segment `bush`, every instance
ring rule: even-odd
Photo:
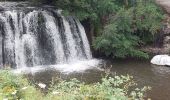
[[[141,0],[136,0],[136,4],[133,6],[123,7],[122,6],[120,10],[116,12],[116,15],[115,15],[110,18],[110,22],[106,25],[105,25],[103,30],[100,35],[98,35],[93,44],[94,48],[102,52],[107,56],[109,56],[121,58],[131,57],[148,58],[148,54],[141,51],[140,52],[140,47],[146,45],[144,44],[152,43],[154,39],[154,35],[160,31],[162,26],[161,21],[162,21],[164,17],[162,12],[158,6],[152,1],[151,0],[147,1]]]
[[[30,85],[27,79],[19,75],[15,75],[11,73],[8,71],[0,71],[0,100],[6,99],[9,100],[58,100],[107,100],[129,100],[127,99],[134,100],[138,99],[142,100],[145,98],[145,94],[148,89],[150,89],[149,87],[145,87],[141,89],[133,89],[136,85],[137,84],[133,81],[131,76],[122,76],[106,77],[102,78],[101,82],[96,83],[92,84],[86,84],[77,80],[78,79],[73,79],[69,81],[57,81],[57,83],[53,82],[52,83],[51,87],[46,95],[42,93],[32,85]]]
[[[134,100],[138,99],[139,100],[143,100],[145,96],[145,92],[149,89],[150,89],[149,87],[145,87],[141,89],[137,89],[139,88],[133,90],[132,87],[136,85],[137,84],[133,81],[131,76],[116,76],[114,77],[108,77],[102,78],[101,82],[100,83],[88,84],[82,83],[79,81],[75,79],[73,79],[70,81],[63,81],[53,87],[52,88],[53,94],[50,93],[48,96],[48,99],[53,98],[51,99],[58,100],[96,100]],[[132,91],[129,90],[132,89]]]
[[[116,57],[121,58],[125,58],[130,56],[131,57],[148,58],[148,55],[145,53],[141,51],[136,48],[137,47],[140,40],[139,37],[136,36],[128,33],[126,34],[124,34],[118,33],[117,29],[117,25],[113,24],[109,24],[111,25],[106,26],[102,35],[96,38],[96,39],[93,44],[93,45],[96,50],[100,50],[100,52],[104,52],[106,56],[112,56],[113,58]],[[128,26],[129,25],[125,25],[124,27]]]
[[[6,100],[4,99],[11,100],[22,100],[20,99],[27,100],[36,100],[40,99],[41,100],[40,98],[42,97],[42,93],[35,88],[33,87],[35,86],[30,85],[27,79],[25,78],[21,75],[16,75],[7,70],[1,70],[0,73],[0,100]]]

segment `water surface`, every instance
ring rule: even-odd
[[[109,61],[105,62],[105,66],[110,67],[108,66],[112,66],[111,71],[112,73],[116,73],[116,75],[126,75],[128,74],[134,76],[135,81],[137,82],[139,87],[147,86],[151,86],[152,88],[152,89],[147,95],[153,100],[170,100],[170,67],[162,66],[156,66],[149,63],[149,61],[128,60],[127,60],[125,61]],[[33,75],[28,75],[30,80],[34,82],[35,83],[42,82],[48,84],[49,84],[53,77],[59,77],[63,79],[67,79],[76,78],[87,83],[91,83],[100,81],[101,77],[104,76],[104,71],[99,70],[94,68],[87,70],[84,72],[79,73],[77,72],[66,74],[59,72],[53,70],[53,69],[40,72],[32,74]]]

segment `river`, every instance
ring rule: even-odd
[[[151,98],[153,100],[170,100],[170,85],[169,87],[170,79],[170,67],[162,66],[157,66],[150,64],[150,62],[149,61],[129,60],[117,60],[115,61],[104,61],[105,64],[104,64],[107,68],[111,66],[112,66],[110,72],[115,74],[118,75],[132,75],[137,83],[139,88],[140,87],[147,86],[151,86],[152,88],[152,90],[147,93],[147,97]],[[100,70],[93,68],[95,69],[90,69],[83,72],[77,72],[66,74],[62,73],[52,69],[50,70],[41,71],[33,74],[29,74],[28,77],[32,82],[37,83],[41,82],[49,85],[53,77],[58,77],[62,79],[67,79],[76,78],[87,83],[91,83],[100,81],[101,77],[104,76],[104,71]]]

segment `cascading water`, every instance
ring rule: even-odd
[[[8,66],[16,68],[39,66],[56,65],[67,64],[78,61],[88,60],[92,59],[90,48],[84,29],[80,22],[73,17],[65,17],[63,16],[54,9],[32,8],[30,9],[23,10],[19,9],[12,9],[2,10],[0,13],[0,28],[1,26],[0,35],[0,48],[2,48],[0,51],[0,64],[4,66]]]

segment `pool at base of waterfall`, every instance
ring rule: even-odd
[[[38,83],[42,83],[46,84],[48,88],[54,78],[60,78],[64,80],[69,80],[75,78],[76,78],[81,81],[87,83],[91,83],[100,82],[101,78],[105,76],[105,72],[109,70],[103,68],[110,68],[110,72],[114,75],[128,75],[126,74],[133,76],[136,83],[138,84],[137,87],[140,88],[144,86],[148,86],[152,87],[152,90],[147,93],[147,97],[151,98],[153,100],[169,100],[170,98],[170,94],[169,96],[170,90],[169,84],[170,82],[170,67],[153,65],[148,61],[129,60],[117,61],[118,60],[112,61],[102,61],[103,64],[95,67],[96,61],[94,60],[90,60],[92,61],[85,61],[84,63],[80,62],[76,64],[67,65],[63,65],[66,67],[57,66],[53,66],[51,69],[49,68],[40,71],[40,70],[35,71],[34,66],[32,70],[34,72],[32,73],[26,73],[25,76],[34,84]],[[90,65],[93,64],[94,66],[87,66]],[[28,68],[26,72],[30,70]],[[78,65],[77,67],[73,65]],[[84,66],[79,66],[82,65]]]
[[[32,73],[30,74],[35,74],[39,72],[42,72],[50,70],[57,71],[64,74],[79,73],[86,72],[84,71],[92,69],[99,70],[103,70],[99,67],[102,61],[103,60],[94,59],[90,59],[92,60],[87,60],[77,61],[65,64],[49,65],[38,66],[30,67],[23,67],[12,70],[14,73],[19,74],[28,74]]]

